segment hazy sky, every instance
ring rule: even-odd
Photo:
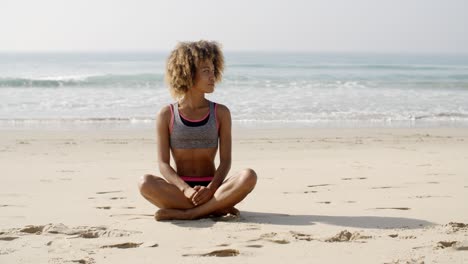
[[[225,50],[341,51],[379,52],[468,53],[468,0],[286,0],[282,1],[272,0],[169,0],[165,1],[145,0],[0,0],[0,51],[126,51],[165,51],[173,48],[178,41],[206,39],[221,41]]]

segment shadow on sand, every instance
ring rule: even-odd
[[[315,215],[293,215],[272,213],[241,211],[241,217],[236,219],[209,218],[192,221],[170,221],[174,224],[179,226],[201,228],[210,227],[218,221],[257,224],[282,225],[302,226],[311,225],[318,223],[345,227],[377,229],[393,229],[397,228],[414,229],[418,229],[436,224],[425,220],[409,218],[395,217],[371,216],[337,216]]]

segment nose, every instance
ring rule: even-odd
[[[215,75],[214,72],[210,72],[209,77],[210,80],[214,80],[215,79]]]

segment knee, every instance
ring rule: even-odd
[[[242,171],[241,180],[244,186],[249,187],[252,189],[254,188],[257,182],[257,175],[255,171],[253,169],[247,168]]]
[[[138,183],[138,187],[141,194],[147,193],[150,187],[151,183],[152,180],[154,176],[149,174],[144,174],[146,175],[141,176]]]

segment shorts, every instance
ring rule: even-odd
[[[193,188],[194,187],[198,185],[201,186],[208,186],[209,182],[210,184],[214,176],[181,176],[181,179],[185,181],[189,186]]]

